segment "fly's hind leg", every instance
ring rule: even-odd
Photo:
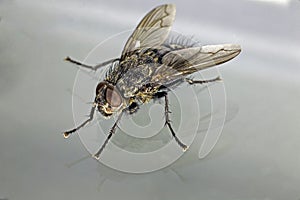
[[[73,59],[69,57],[66,57],[64,60],[80,66],[85,68],[90,69],[95,71],[100,68],[114,62],[119,61],[119,58],[117,58],[111,59],[102,63],[95,65],[96,66],[87,65],[79,61]]]
[[[169,114],[171,113],[169,109],[169,105],[167,93],[165,91],[164,95],[165,94],[164,96],[165,100],[165,125],[167,125],[169,129],[171,132],[171,133],[175,140],[178,144],[183,150],[184,151],[186,151],[188,148],[189,147],[182,142],[180,140],[176,135],[176,134],[172,127],[170,117],[169,119]],[[163,95],[161,92],[160,95]]]
[[[204,80],[194,80],[190,78],[185,78],[185,81],[192,85],[195,84],[201,84],[213,82],[217,81],[221,81],[222,80],[219,76],[217,77],[212,79]]]

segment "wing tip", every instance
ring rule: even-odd
[[[176,5],[172,3],[168,4],[163,4],[155,7],[154,9],[159,9],[163,7],[165,7],[165,9],[169,12],[170,12],[174,11],[172,12],[176,11]]]

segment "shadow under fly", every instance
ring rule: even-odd
[[[103,67],[108,67],[104,80],[99,83],[96,88],[96,92],[92,107],[88,118],[78,126],[63,133],[65,138],[80,129],[93,120],[96,109],[106,118],[116,115],[117,119],[111,128],[107,137],[102,145],[94,155],[94,158],[99,159],[100,155],[116,130],[121,119],[124,113],[131,114],[137,112],[140,106],[147,103],[152,100],[160,99],[164,99],[164,109],[165,125],[170,131],[173,137],[182,150],[187,150],[188,146],[181,141],[177,136],[171,124],[168,92],[182,83],[186,82],[191,85],[196,84],[204,84],[221,80],[219,76],[208,80],[195,80],[189,77],[193,73],[228,61],[234,58],[240,53],[241,49],[239,45],[232,44],[216,45],[198,46],[183,39],[170,39],[169,35],[171,27],[175,17],[176,7],[172,4],[167,4],[156,7],[152,10],[143,18],[129,38],[119,58],[114,58],[99,64],[92,66],[80,62],[68,57],[65,60],[82,67],[95,71]]]

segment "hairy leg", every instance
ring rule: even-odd
[[[87,65],[79,61],[73,59],[69,57],[67,57],[66,56],[65,61],[68,61],[72,63],[88,69],[94,70],[95,71],[100,68],[114,62],[119,61],[119,58],[111,59],[102,63],[95,65],[96,66]]]
[[[110,130],[110,131],[105,141],[100,148],[94,155],[93,157],[97,159],[99,159],[100,155],[104,149],[114,133],[115,133],[117,126],[117,125],[120,120],[122,116],[124,111],[122,111],[118,117],[118,118],[111,129]]]
[[[204,80],[194,80],[189,78],[185,78],[185,81],[192,85],[193,84],[201,84],[213,82],[217,81],[221,81],[222,80],[219,76],[217,77],[212,79]]]
[[[77,127],[74,127],[76,128],[70,130],[63,133],[64,137],[67,138],[74,132],[75,132],[86,125],[88,123],[93,120],[94,115],[96,106],[98,105],[94,102],[91,110],[89,116],[89,118],[82,123],[82,124]]]

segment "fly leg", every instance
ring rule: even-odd
[[[117,126],[117,125],[121,118],[123,114],[123,112],[121,112],[113,126],[110,130],[110,131],[105,141],[102,145],[100,149],[93,155],[94,158],[99,159],[99,157],[102,152],[109,141],[114,133],[115,133]]]
[[[64,137],[67,138],[74,132],[75,132],[86,125],[88,123],[93,120],[94,115],[96,106],[98,105],[94,102],[91,110],[89,116],[89,118],[80,125],[79,126],[74,128],[74,129],[67,131],[63,133]]]
[[[217,81],[221,81],[222,80],[219,76],[217,77],[212,79],[204,80],[194,80],[189,78],[185,78],[185,81],[192,85],[193,84],[201,84],[213,82]]]
[[[165,125],[167,125],[172,134],[172,136],[173,136],[175,140],[178,144],[183,150],[184,151],[186,151],[188,147],[188,146],[181,142],[177,136],[176,136],[175,132],[172,127],[171,125],[171,121],[169,117],[169,114],[170,112],[168,104],[169,104],[168,100],[167,93],[165,93],[165,118],[166,122],[165,120]]]
[[[66,56],[65,61],[68,61],[72,63],[88,69],[90,69],[94,71],[95,71],[100,68],[114,62],[119,61],[119,58],[117,58],[111,59],[102,63],[95,65],[96,66],[87,65],[79,61],[73,59],[69,57],[67,57]]]

